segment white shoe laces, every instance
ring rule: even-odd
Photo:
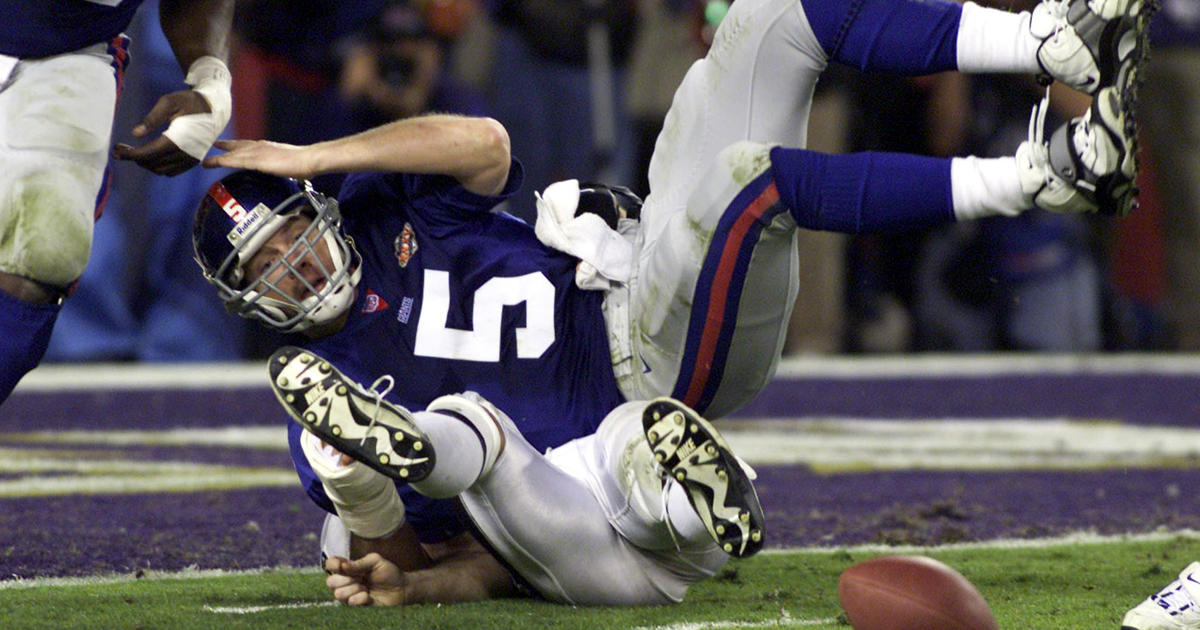
[[[1030,153],[1030,162],[1041,171],[1042,185],[1050,183],[1050,170],[1046,166],[1049,160],[1049,153],[1044,137],[1045,120],[1050,107],[1050,88],[1046,87],[1044,96],[1031,112],[1028,133],[1028,138]]]
[[[377,424],[378,415],[383,403],[384,397],[394,388],[394,378],[390,375],[384,375],[374,381],[368,390],[373,396],[375,403],[371,421],[368,426],[366,432],[360,441],[360,447],[364,444],[367,436],[372,428]],[[379,387],[385,384],[387,385],[381,391]]]
[[[1060,33],[1070,26],[1068,19],[1069,4],[1071,0],[1044,0],[1047,4],[1051,15],[1055,20],[1055,26],[1054,31],[1051,37],[1057,44]]]

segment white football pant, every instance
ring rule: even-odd
[[[117,94],[117,81],[108,43],[102,43],[71,53],[36,59],[18,59],[0,56],[0,271],[29,278],[62,289],[81,275],[89,256],[98,195],[106,168]]]
[[[536,451],[509,422],[503,422],[507,444],[491,471],[460,494],[464,507],[489,546],[540,595],[551,601],[582,605],[650,605],[680,602],[691,584],[711,576],[729,560],[707,533],[680,486],[670,480],[665,491],[641,426],[643,403],[625,403],[607,416],[595,434],[568,443],[543,455]],[[329,515],[322,532],[322,551],[327,555],[348,556],[350,538],[337,516]],[[454,456],[442,449],[437,466],[454,465]],[[418,425],[426,414],[417,414]]]

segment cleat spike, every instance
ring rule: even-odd
[[[342,453],[389,477],[410,482],[425,479],[435,463],[434,448],[426,448],[424,433],[414,424],[411,412],[383,398],[391,388],[378,389],[391,378],[383,376],[368,388],[346,378],[334,364],[308,351],[293,347],[283,347],[276,351],[269,363],[274,378],[270,381],[276,398],[299,424],[319,438]],[[318,383],[318,389],[303,393],[296,380],[309,384]],[[379,427],[385,434],[373,433],[374,427]]]
[[[684,404],[668,398],[660,398],[649,404],[643,413],[643,433],[649,439],[653,438],[652,450],[664,473],[682,486],[688,499],[713,541],[730,555],[741,558],[752,555],[761,549],[764,516],[750,477],[726,442],[709,422]]]

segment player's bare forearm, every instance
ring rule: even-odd
[[[160,7],[160,18],[162,29],[170,43],[181,68],[186,72],[194,61],[203,56],[213,56],[227,63],[229,59],[230,37],[234,11],[234,0],[162,0]]]
[[[432,561],[421,545],[411,525],[406,523],[391,534],[382,538],[368,539],[352,534],[350,549],[352,558],[360,558],[372,552],[380,554],[384,558],[393,563],[402,571],[410,571],[427,567],[431,565]]]
[[[508,134],[502,125],[493,119],[439,114],[434,114],[400,120],[348,137],[312,145],[314,168],[320,172],[375,171],[440,174],[454,176],[467,189],[480,194],[495,194],[502,189],[507,178],[511,158]]]
[[[477,545],[475,549],[465,550],[442,559],[432,567],[408,573],[404,590],[405,603],[450,603],[475,601],[519,596],[519,592],[511,573],[483,547]]]
[[[448,541],[427,546],[435,563],[425,568],[409,571],[401,571],[395,563],[375,551],[353,560],[337,557],[326,558],[325,568],[329,574],[325,583],[336,599],[353,606],[371,605],[396,606],[418,603],[455,603],[518,596],[520,592],[511,574],[481,545],[469,535],[462,535]]]
[[[397,121],[343,138],[300,147],[263,141],[244,141],[218,142],[217,146],[229,152],[205,159],[205,167],[249,168],[284,176],[308,178],[319,174],[367,171],[377,171],[449,175],[455,178],[469,191],[483,195],[499,194],[507,180],[511,159],[508,133],[501,124],[490,118],[432,114]]]

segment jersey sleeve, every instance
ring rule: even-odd
[[[467,190],[453,177],[442,175],[399,173],[364,173],[352,174],[345,179],[338,197],[344,213],[347,217],[368,212],[396,212],[405,211],[431,224],[444,223],[456,223],[473,218],[482,213],[489,213],[499,204],[519,191],[524,177],[522,164],[513,157],[505,188],[498,195],[478,195]]]

